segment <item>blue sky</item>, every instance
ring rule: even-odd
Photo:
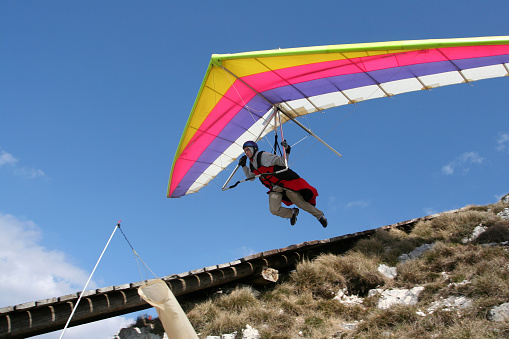
[[[193,2],[145,1],[8,1],[0,1],[0,288],[0,307],[81,291],[117,221],[140,256],[159,277],[236,260],[247,255],[312,240],[334,237],[472,204],[492,204],[509,191],[507,176],[509,153],[509,115],[507,111],[508,78],[500,78],[363,102],[312,115],[301,121],[344,155],[340,158],[310,138],[293,147],[292,168],[319,190],[318,207],[326,212],[330,226],[324,230],[312,216],[302,212],[295,227],[269,213],[266,191],[259,183],[246,183],[224,193],[219,189],[229,173],[225,172],[199,193],[176,199],[165,198],[172,161],[184,127],[207,68],[211,54],[361,42],[509,35],[508,1],[467,2],[463,1],[353,1],[255,1]],[[154,276],[141,274],[126,240],[117,232],[94,276],[90,289],[138,281]],[[136,313],[92,326],[108,339]],[[285,135],[292,145],[305,136],[294,124],[286,124]],[[68,338],[92,337],[90,326],[65,333]]]

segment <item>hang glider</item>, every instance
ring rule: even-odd
[[[276,127],[271,115],[276,111],[282,112],[283,123],[291,119],[295,121],[300,116],[334,107],[382,97],[389,97],[403,93],[509,75],[509,36],[494,37],[387,42],[284,49],[233,54],[216,54],[212,55],[207,71],[177,149],[170,176],[167,197],[174,198],[197,192],[231,163],[242,153],[242,144],[248,140],[254,140],[268,133]]]

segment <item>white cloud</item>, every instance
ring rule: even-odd
[[[82,288],[88,277],[85,271],[69,263],[64,253],[56,250],[49,250],[39,245],[42,233],[40,229],[31,221],[22,221],[11,215],[0,214],[0,290],[10,292],[0,294],[0,304],[5,306],[72,293]]]
[[[362,200],[358,200],[352,201],[346,204],[346,206],[342,203],[338,202],[336,197],[332,196],[330,196],[327,203],[328,210],[336,210],[339,208],[355,208],[355,207],[359,208],[363,208],[368,207],[370,203],[368,201]]]
[[[329,210],[337,210],[338,206],[338,205],[336,197],[332,196],[330,196],[327,205]]]
[[[246,246],[241,246],[243,247],[237,248],[233,251],[236,254],[234,255],[240,256],[239,258],[250,256],[250,255],[258,253],[253,249]]]
[[[346,207],[349,208],[355,207],[359,207],[363,208],[369,206],[369,203],[363,200],[356,200],[358,201],[353,201],[348,203]]]
[[[33,168],[31,169],[23,167],[24,168],[16,168],[14,172],[17,175],[19,175],[23,177],[31,179],[39,177],[45,177],[46,175],[42,170]]]
[[[129,326],[136,321],[133,319],[128,319],[127,317],[120,317],[111,318],[70,328],[66,329],[63,339],[110,339],[122,329]],[[46,334],[33,337],[33,338],[40,339],[59,338],[62,332],[62,330],[57,331]]]
[[[509,149],[509,134],[505,133],[501,133],[499,136],[499,138],[497,140],[497,145],[496,149],[500,151],[504,151],[508,149]]]
[[[442,169],[442,173],[446,175],[452,175],[454,173],[454,169],[452,165],[450,164],[443,166]]]
[[[70,263],[65,253],[55,250],[50,250],[40,245],[42,231],[34,222],[22,220],[11,215],[0,213],[0,291],[0,307],[9,306],[31,301],[60,296],[80,291],[84,286],[89,274],[84,270]],[[117,317],[68,329],[64,337],[68,339],[77,338],[110,338],[127,323],[132,321],[124,317]],[[41,338],[55,337],[55,333],[39,336]],[[88,289],[98,288],[95,283],[91,282]]]
[[[6,165],[14,165],[18,160],[11,155],[11,154],[6,152],[2,150],[0,150],[0,166]]]
[[[19,160],[9,153],[3,150],[0,150],[0,167],[4,165],[9,165],[14,167],[14,174],[25,178],[32,179],[39,177],[45,177],[46,175],[42,170],[34,168],[28,168],[24,166],[17,166]]]
[[[454,174],[458,170],[464,174],[468,173],[471,164],[480,164],[485,160],[478,153],[474,152],[466,152],[455,159],[446,165],[442,166],[442,173],[445,175],[450,175]]]
[[[435,209],[431,208],[427,207],[429,208],[424,208],[423,210],[426,215],[432,215],[438,213]]]

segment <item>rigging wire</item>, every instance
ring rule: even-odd
[[[98,260],[83,289],[66,323],[60,336],[60,339],[64,336],[66,330],[82,298],[82,297],[88,286],[94,273],[98,266],[103,256],[117,229],[118,227],[120,230],[120,221],[122,220],[119,220],[112,233]]]
[[[221,66],[221,67],[225,73],[228,80],[230,81],[231,87],[235,89],[235,91],[242,102],[243,106],[249,113],[255,124],[261,119],[264,117],[264,111],[256,110],[252,108],[247,105],[244,99],[241,95],[235,84],[230,77],[231,73],[223,66]],[[267,136],[268,135],[270,131],[269,130],[264,137],[268,144],[270,145],[271,143]],[[278,129],[277,128],[277,124],[274,124],[274,130]],[[263,115],[257,115],[254,113],[258,113]],[[268,121],[267,124],[270,124],[270,121]],[[255,136],[254,134],[253,137]]]
[[[221,68],[225,74],[225,76],[228,80],[230,83],[230,87],[234,89],[237,94],[237,95],[242,102],[242,104],[246,111],[249,113],[255,124],[261,119],[263,118],[263,114],[260,116],[259,114],[263,113],[263,111],[256,110],[248,106],[244,99],[237,88],[234,82],[230,76],[231,74],[226,70],[224,66],[221,66]],[[217,186],[221,187],[223,185],[216,184],[218,183],[214,180],[210,180],[209,182],[213,182]],[[218,92],[215,89],[215,81],[214,83],[214,92],[217,97]],[[221,177],[221,182],[225,181],[224,180],[224,176],[222,172]],[[226,169],[228,165],[226,167],[222,166],[223,169]],[[259,113],[258,115],[255,113]],[[253,137],[255,137],[254,134]],[[217,99],[216,102],[217,104]],[[234,161],[233,159],[232,162]]]
[[[329,134],[350,116],[353,112],[359,108],[359,106],[356,106],[346,115],[330,129],[323,135],[325,136],[329,135]],[[309,148],[300,153],[298,157],[294,158],[292,162],[292,164],[296,162],[306,154],[320,142],[316,140]],[[297,144],[304,140],[309,138],[311,135],[309,134],[294,144],[292,147]]]
[[[102,252],[85,285],[81,293],[79,293],[79,297],[67,321],[59,338],[62,339],[69,325],[71,320],[75,313],[84,293],[86,290],[102,258],[114,235],[117,229],[119,229],[135,255],[152,274],[157,278],[159,278],[148,266],[141,258],[136,252],[124,233],[121,228],[120,225],[121,220],[119,220],[114,229]],[[141,276],[141,269],[140,274]],[[139,269],[139,263],[138,267]]]
[[[349,117],[354,111],[358,109],[359,105],[358,107],[354,102],[355,107],[328,131],[324,134],[325,136],[329,134],[341,123]],[[366,100],[368,100],[379,90],[380,90],[387,94],[383,88],[380,83],[376,82],[372,77],[372,79],[378,87],[373,90],[371,94],[369,94]],[[311,146],[296,158],[292,162],[292,164],[301,158],[313,148],[314,148],[319,141],[315,141]],[[402,71],[403,68],[397,68],[395,72],[392,75],[390,79],[394,78],[398,73]],[[308,138],[311,135],[307,135],[307,136],[295,143],[292,147],[303,140]],[[416,58],[422,51],[418,51],[411,59],[412,60]],[[415,78],[420,82],[419,78],[416,76]],[[387,97],[394,98],[388,94]],[[307,121],[307,115],[306,118]]]
[[[133,252],[138,265],[138,267],[140,271],[140,275],[142,275],[141,273],[141,269],[140,269],[138,260],[144,265],[145,269],[146,272],[147,268],[155,277],[155,278],[159,278],[150,268],[141,258],[135,250],[120,227],[120,224],[118,228],[124,237],[128,244],[131,248]],[[142,278],[143,280],[143,275]]]
[[[225,67],[221,66],[221,67],[226,74],[227,79],[230,81],[231,85],[235,90],[237,94],[242,101],[244,107],[248,111],[255,122],[256,120],[253,112],[257,110],[250,111],[253,109],[248,106],[238,90],[235,86],[232,80],[228,74],[229,72]],[[392,95],[386,92],[381,83],[378,83],[374,78],[370,76],[376,86],[376,88],[368,96],[366,100],[369,100],[379,89],[388,97],[392,98]],[[333,130],[356,110],[359,108],[356,105],[348,114],[331,128],[325,135],[330,134]],[[294,158],[291,164],[295,163],[313,148],[314,148],[319,141],[316,141],[306,150],[299,155],[298,157]],[[277,143],[277,122],[275,119],[274,123],[275,141],[274,147],[272,147],[273,152],[276,153]],[[402,69],[396,69],[396,70],[391,77],[391,79],[395,77]],[[419,51],[411,58],[414,59],[420,53]],[[293,146],[310,136],[309,135],[304,138],[300,140],[296,143]],[[264,136],[269,144],[271,144],[266,135]],[[309,121],[306,115],[306,120],[309,124]],[[365,71],[362,68],[361,71]],[[351,100],[347,96],[347,99]],[[350,60],[352,63],[354,61]],[[315,105],[311,102],[310,103],[314,105]],[[417,76],[417,80],[419,80]],[[317,109],[319,108],[315,106]]]

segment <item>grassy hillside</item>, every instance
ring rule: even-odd
[[[339,256],[325,253],[313,260],[305,260],[276,284],[257,290],[249,286],[239,286],[229,291],[223,291],[198,304],[183,305],[193,326],[202,337],[236,332],[240,334],[247,324],[258,330],[261,338],[503,338],[509,338],[509,321],[490,321],[490,309],[509,301],[509,246],[500,243],[509,241],[509,220],[505,220],[496,214],[509,207],[509,203],[499,202],[488,206],[471,206],[458,213],[447,213],[428,221],[418,223],[409,234],[399,230],[379,231],[369,239],[360,240],[348,253]],[[374,289],[410,289],[419,286],[424,287],[415,305],[397,305],[384,309],[378,307],[381,295],[368,292]],[[400,256],[424,244],[433,244],[432,248],[417,258],[401,262]],[[391,279],[379,272],[378,267],[382,264],[396,268],[397,276]],[[481,225],[485,231],[477,239],[472,239],[473,231]],[[442,303],[459,299],[465,303],[450,306]]]

